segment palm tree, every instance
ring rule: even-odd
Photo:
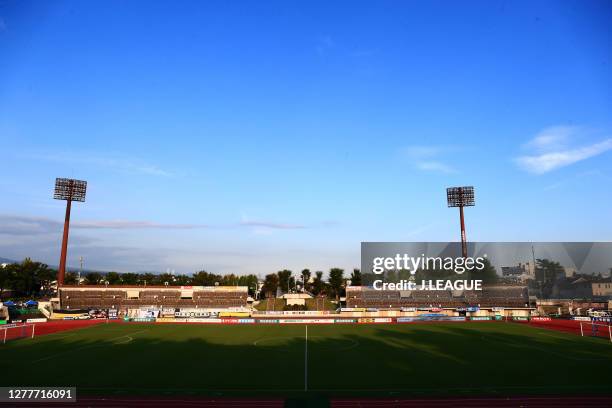
[[[304,291],[308,291],[310,276],[311,278],[311,273],[309,269],[303,269],[301,273],[302,276],[303,288]]]

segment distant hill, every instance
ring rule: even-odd
[[[105,271],[90,269],[83,269],[82,274],[86,275],[91,272],[95,272],[105,276],[109,271]],[[22,261],[17,261],[12,259],[0,257],[0,264],[5,263],[11,264],[14,263],[19,263]],[[78,267],[73,267],[67,266],[66,269],[67,272],[71,272],[78,273],[80,268]],[[157,275],[163,273],[159,271],[137,271],[139,272],[134,272],[139,274],[150,273]],[[48,264],[49,268],[57,270],[59,265]],[[127,272],[118,272],[122,274]],[[34,258],[33,261],[37,261]]]
[[[19,263],[22,261],[18,261],[11,259],[0,257],[0,263],[8,263],[10,264],[15,263]],[[90,272],[97,272],[102,274],[106,274],[108,272],[102,271],[98,271],[94,270],[84,269],[82,274],[86,274]],[[80,268],[70,267],[66,267],[66,271],[69,272],[78,272]],[[49,268],[57,270],[59,266],[48,264]],[[38,260],[32,259],[36,262]]]

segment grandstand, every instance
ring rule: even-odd
[[[208,287],[200,286],[178,287],[155,286],[151,287],[125,286],[62,286],[59,290],[59,309],[89,309],[93,308],[126,310],[132,308],[146,307],[169,308],[189,308],[220,309],[239,308],[247,306],[248,290],[247,286],[220,286]]]
[[[350,286],[346,288],[346,307],[354,308],[398,309],[404,307],[424,307],[457,308],[472,306],[487,307],[504,307],[524,308],[529,306],[527,286],[508,286],[498,285],[483,287],[483,291],[439,291],[417,290],[410,291],[376,290],[370,287]]]

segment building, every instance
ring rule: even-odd
[[[612,279],[608,279],[604,281],[593,282],[592,284],[592,290],[593,296],[608,297],[612,297]]]
[[[302,293],[296,293],[294,294],[285,294],[280,297],[283,299],[285,299],[287,306],[292,306],[296,305],[301,306],[306,306],[306,300],[312,298],[312,296],[308,294]]]
[[[519,277],[524,274],[528,274],[527,269],[525,264],[520,263],[516,266],[502,266],[501,269],[502,272],[502,276],[507,277]]]
[[[504,281],[511,282],[524,282],[529,279],[533,279],[534,274],[531,267],[529,262],[525,263],[520,263],[515,266],[502,266],[501,269],[502,273],[502,277]]]
[[[552,283],[561,280],[565,280],[566,276],[565,268],[562,266],[555,269],[547,269],[537,268],[535,272],[535,280],[540,283],[545,284]]]

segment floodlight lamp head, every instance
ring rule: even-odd
[[[54,199],[70,201],[74,201],[83,202],[85,201],[87,182],[85,181],[72,179],[62,178],[56,178],[55,188],[54,193]]]
[[[453,187],[447,188],[447,199],[448,207],[458,207],[475,206],[474,186],[464,186],[462,187]]]

